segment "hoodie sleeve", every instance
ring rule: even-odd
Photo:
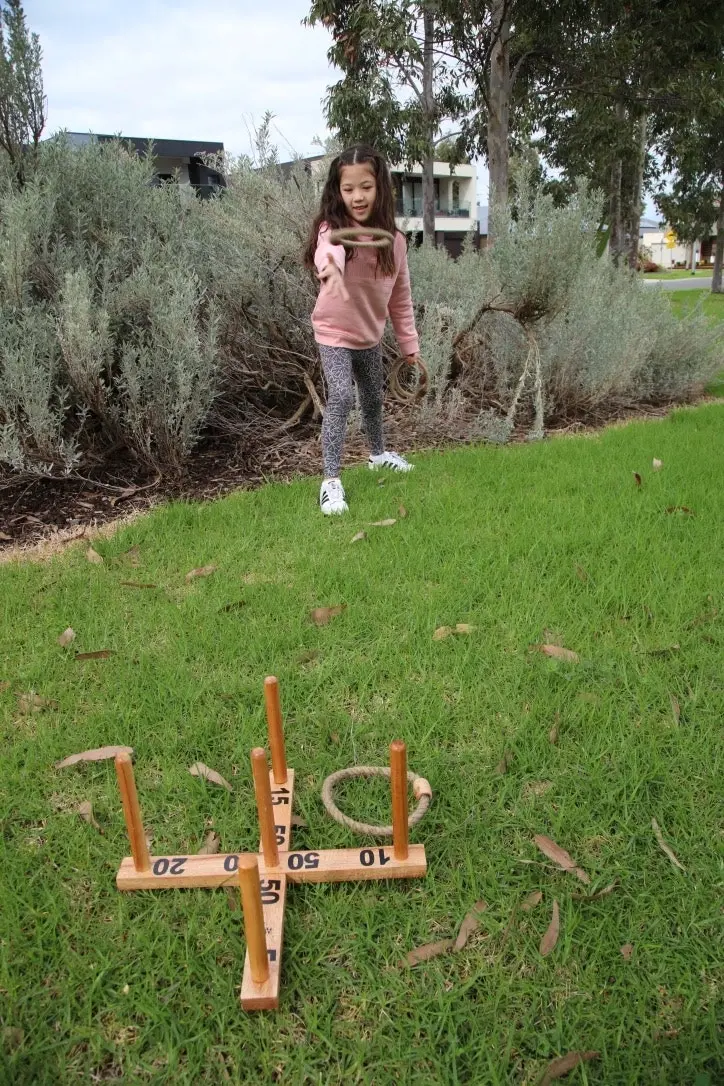
[[[419,350],[419,340],[415,325],[405,238],[402,234],[397,234],[395,246],[395,256],[397,267],[397,274],[388,305],[388,311],[401,352],[406,356],[417,354]]]
[[[319,230],[317,246],[314,261],[318,272],[328,265],[328,256],[331,255],[334,262],[342,273],[344,273],[345,265],[345,252],[343,244],[336,245],[330,244],[329,237],[330,230],[327,224],[323,223]]]

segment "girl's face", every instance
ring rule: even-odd
[[[374,209],[377,192],[376,178],[369,163],[361,163],[354,165],[346,165],[341,167],[340,176],[340,191],[345,208],[350,218],[355,222],[362,224],[368,221],[372,215]]]

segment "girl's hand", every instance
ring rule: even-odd
[[[405,356],[405,360],[409,366],[421,366],[421,359],[419,353],[413,355]]]
[[[323,285],[327,285],[328,290],[332,297],[336,297],[345,302],[349,301],[349,294],[344,283],[344,276],[330,254],[328,254],[328,266],[317,273],[317,277],[321,280]]]

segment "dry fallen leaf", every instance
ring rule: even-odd
[[[453,945],[453,939],[447,939],[426,944],[408,952],[402,964],[412,967],[421,962],[429,960],[448,951]]]
[[[75,639],[76,635],[72,628],[68,626],[57,639],[58,643],[61,647],[65,647]]]
[[[318,650],[314,649],[306,650],[299,654],[297,658],[297,663],[301,665],[307,664],[312,662],[318,658],[319,654]]]
[[[113,758],[118,754],[123,753],[133,756],[133,748],[126,746],[103,746],[105,747],[90,749],[69,756],[59,762],[55,763],[55,769],[65,768],[83,762],[95,762],[108,759]]]
[[[680,651],[680,645],[677,643],[657,649],[647,650],[645,654],[655,656],[665,656],[671,654],[671,653]]]
[[[590,878],[585,871],[578,867],[568,852],[562,848],[550,838],[544,835],[535,835],[534,840],[536,845],[543,853],[563,870],[567,872],[574,873],[580,880],[586,884],[590,884]]]
[[[58,703],[53,700],[44,698],[31,691],[31,692],[17,695],[18,699],[18,708],[20,713],[26,715],[38,712],[48,708],[58,708]]]
[[[326,625],[332,619],[341,615],[346,608],[346,604],[329,607],[320,607],[313,609],[310,613],[311,620],[315,625],[320,626]]]
[[[652,818],[652,827],[658,843],[660,847],[674,865],[683,871],[686,870],[677,858],[674,853],[665,841],[663,837],[662,832],[655,818]]]
[[[573,894],[572,897],[577,900],[588,901],[593,901],[608,895],[615,889],[618,884],[618,880],[616,880],[604,888],[603,889],[592,894]]]
[[[540,942],[539,949],[541,956],[545,957],[549,955],[555,947],[558,940],[560,929],[560,922],[558,902],[554,898],[552,912],[552,917],[548,928],[544,934]]]
[[[234,791],[231,786],[219,773],[202,763],[196,762],[189,769],[189,773],[196,777],[202,778],[225,788],[230,792]]]
[[[476,627],[475,625],[466,623],[457,623],[455,627],[454,632],[458,634],[469,634],[475,631]]]
[[[203,844],[197,853],[200,855],[213,855],[218,853],[220,848],[220,835],[213,831],[209,831],[206,836]]]
[[[367,533],[364,531],[358,531],[352,538],[350,542],[355,543],[367,539]]]
[[[94,564],[102,564],[104,560],[100,554],[90,545],[86,552],[86,557],[88,561]]]
[[[634,949],[633,944],[627,943],[620,947],[620,952],[625,961],[630,961]]]
[[[76,661],[81,661],[97,659],[106,659],[114,654],[114,650],[104,649],[81,653],[76,653],[75,658]]]
[[[534,646],[537,650],[550,657],[571,662],[579,662],[579,656],[576,652],[558,645],[546,643]]]
[[[157,588],[157,585],[150,583],[143,583],[132,581],[120,581],[119,583],[120,585],[137,589],[153,589]]]
[[[188,572],[185,577],[185,582],[190,583],[193,579],[201,577],[206,577],[214,573],[217,569],[217,565],[206,565],[206,566],[195,568]]]
[[[9,681],[3,681],[1,682],[0,683],[0,693],[4,692],[10,688],[11,684]]]
[[[576,563],[575,569],[576,575],[582,583],[586,583],[589,578],[587,571],[580,565]]]
[[[78,807],[78,813],[80,817],[100,833],[103,834],[103,830],[96,820],[93,814],[92,805],[90,801],[82,801]]]
[[[521,794],[522,799],[527,799],[533,796],[540,797],[550,790],[553,786],[553,782],[549,781],[529,781],[524,784]]]
[[[459,931],[454,944],[454,950],[458,951],[464,948],[469,938],[480,926],[480,918],[482,914],[487,908],[487,903],[481,898],[466,915],[461,923]]]
[[[393,518],[388,518],[376,522],[372,522],[371,526],[384,527],[389,527],[394,525],[397,521]]]
[[[670,506],[666,508],[666,514],[672,514],[677,512],[681,512],[687,515],[694,516],[696,515],[694,511],[688,507],[684,506]]]
[[[300,816],[292,814],[291,819],[291,826],[294,828],[298,828],[303,829],[308,827],[308,823]]]
[[[560,713],[556,711],[554,723],[548,734],[548,738],[551,744],[557,744],[559,736],[559,729]]]
[[[399,517],[405,519],[408,515],[408,511],[405,506],[401,504],[398,510]]]
[[[495,772],[499,775],[504,775],[513,761],[513,756],[512,752],[506,751],[500,761],[495,768]]]
[[[652,470],[656,471],[660,470],[663,465],[662,460],[653,457],[652,464]]]
[[[23,1029],[18,1027],[4,1026],[2,1032],[2,1039],[9,1052],[13,1052],[18,1049],[23,1045],[25,1036]]]
[[[597,1051],[574,1051],[552,1061],[548,1066],[537,1086],[548,1086],[552,1082],[566,1076],[582,1062],[598,1059],[601,1054]]]
[[[6,533],[1,531],[0,532],[0,541],[12,541],[12,537]]]
[[[435,630],[433,636],[433,640],[438,641],[446,638],[451,635],[453,631],[452,627],[446,626],[441,626]]]
[[[220,613],[230,613],[241,609],[247,605],[246,601],[242,599],[229,603],[220,608]]]
[[[240,894],[239,889],[228,885],[225,889],[227,897],[227,900],[230,911],[238,911],[240,904]]]
[[[671,707],[675,722],[678,725],[680,721],[680,717],[681,713],[680,705],[678,699],[674,695],[670,694],[669,697],[670,697]]]
[[[535,891],[528,895],[520,906],[521,910],[526,912],[530,911],[538,905],[542,899],[543,895],[541,891]]]
[[[133,545],[125,554],[125,556],[133,567],[136,568],[140,565],[140,549],[139,545]]]
[[[642,480],[641,475],[637,472],[633,472],[633,473],[635,480],[636,486],[640,488],[642,485]]]

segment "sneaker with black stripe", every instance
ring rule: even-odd
[[[320,491],[320,508],[324,515],[342,514],[348,511],[348,507],[343,486],[339,478],[332,478],[323,480]]]

